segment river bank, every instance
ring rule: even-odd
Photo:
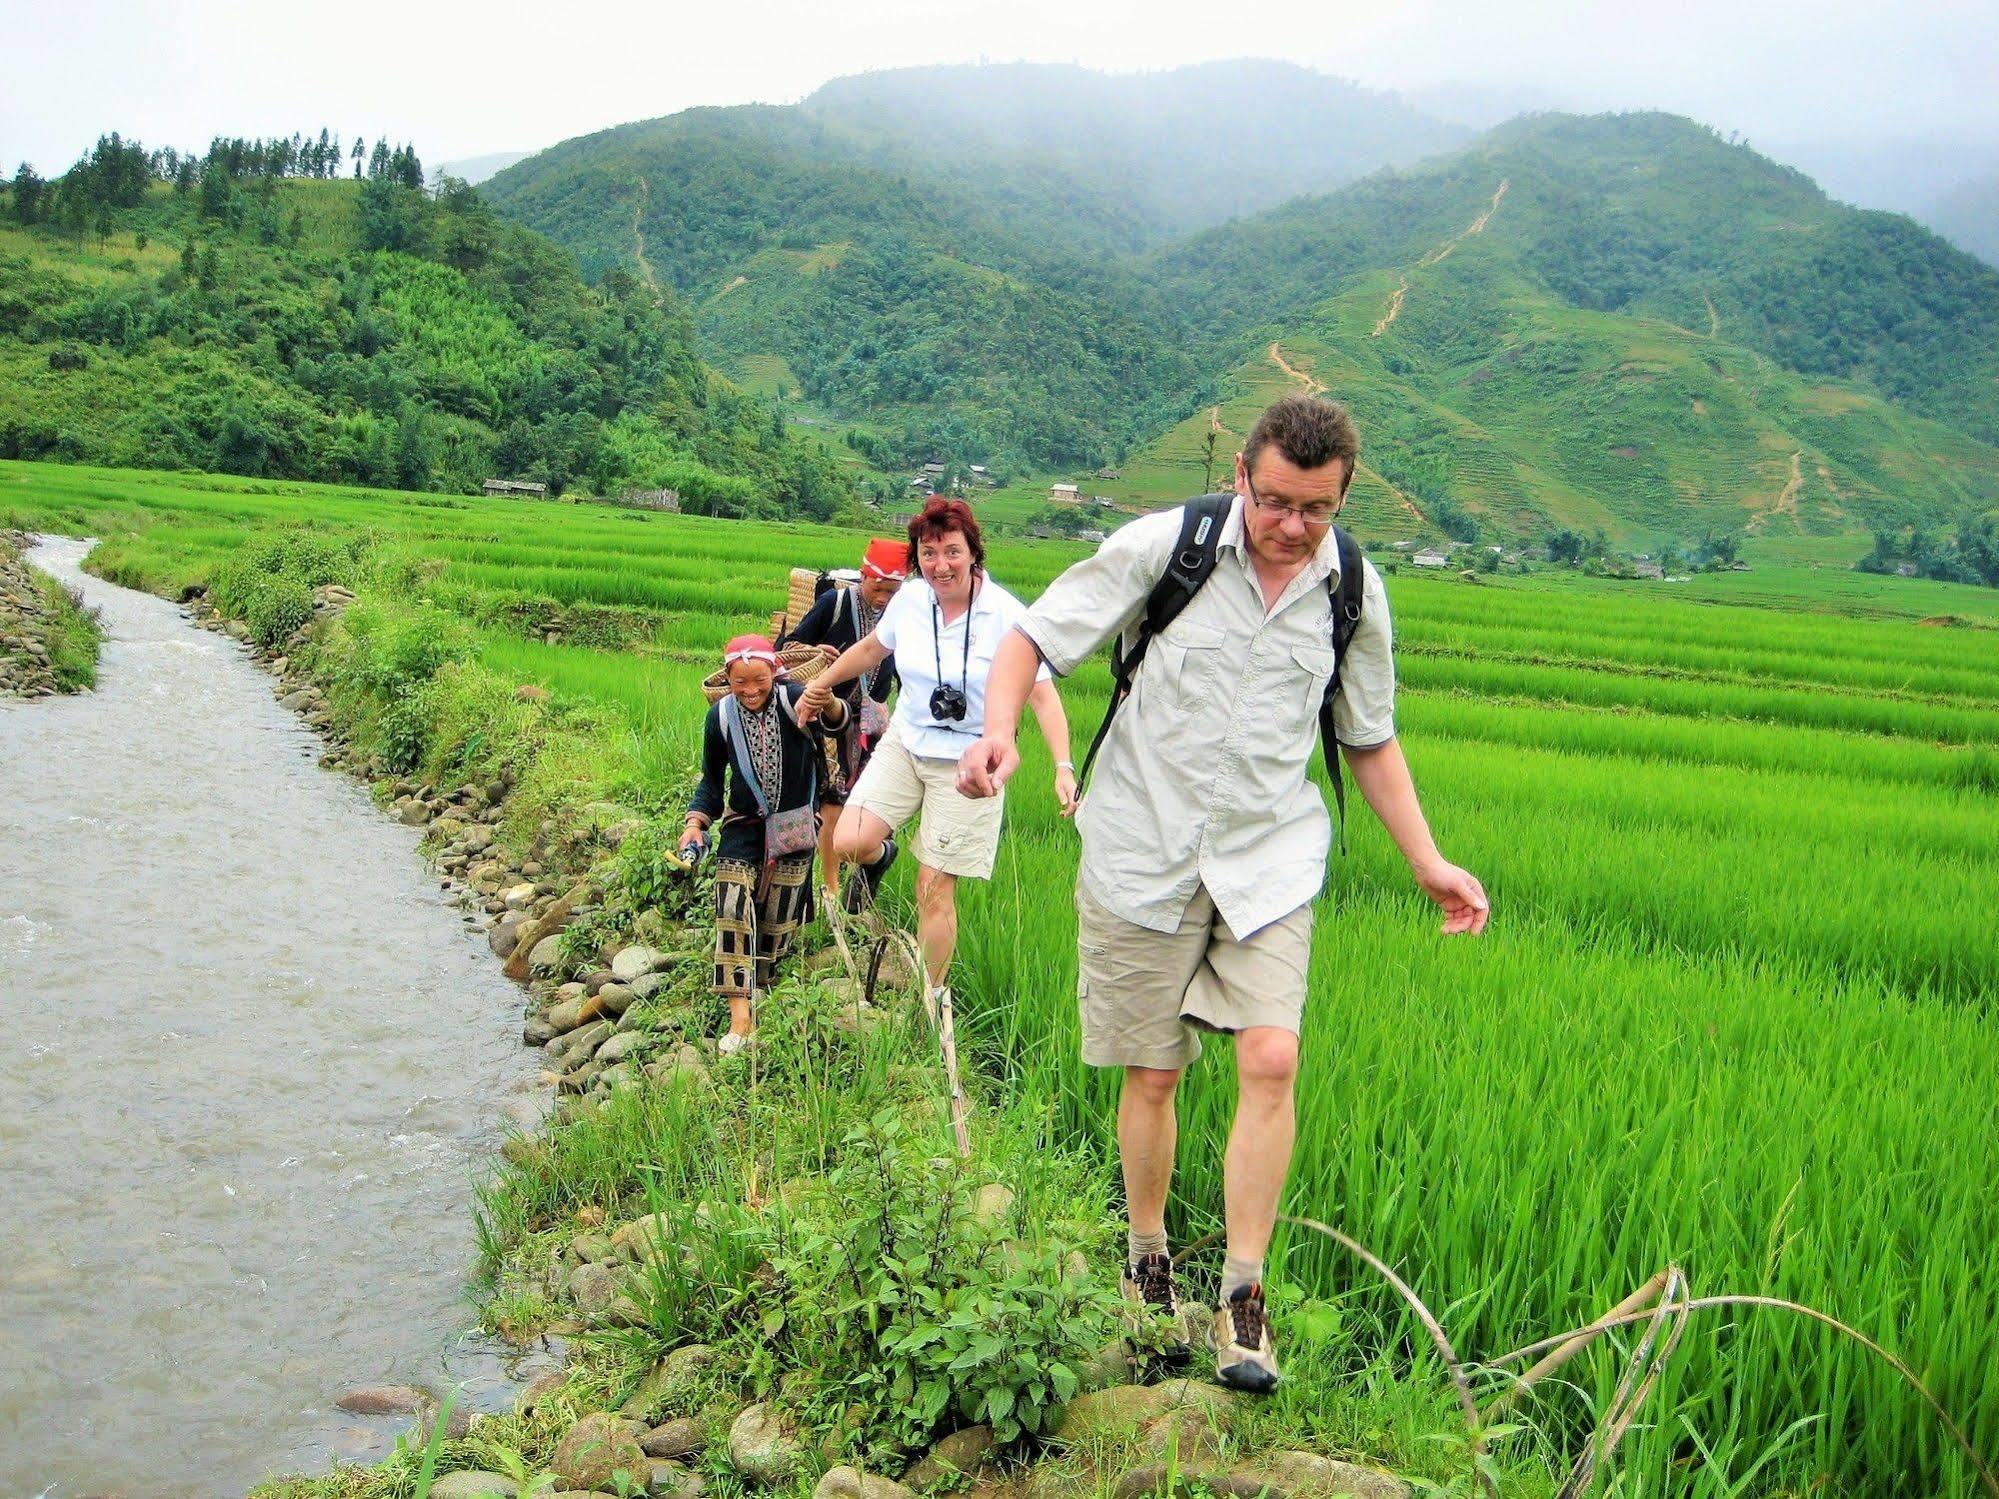
[[[567,1364],[531,1385],[513,1409],[452,1420],[426,1452],[424,1418],[386,1463],[262,1486],[266,1499],[421,1493],[424,1472],[448,1474],[435,1493],[614,1490],[726,1496],[813,1482],[822,1493],[889,1499],[973,1471],[981,1489],[1050,1496],[1148,1492],[1168,1464],[1236,1490],[1406,1495],[1403,1481],[1310,1447],[1327,1439],[1319,1394],[1306,1384],[1269,1403],[1241,1405],[1203,1382],[1137,1386],[1116,1298],[1117,1223],[1105,1159],[1056,1130],[1046,1100],[1017,1097],[974,1075],[970,1158],[958,1159],[927,1022],[906,994],[866,999],[817,944],[767,1001],[764,1042],[741,1059],[714,1055],[721,1008],[706,992],[704,888],[667,858],[685,768],[643,805],[606,796],[621,783],[600,772],[556,795],[551,778],[578,765],[576,738],[604,728],[454,658],[438,621],[294,568],[273,552],[270,573],[307,614],[282,636],[210,600],[275,598],[253,560],[189,606],[201,624],[236,639],[275,674],[273,693],[327,740],[322,762],[363,775],[394,821],[423,829],[437,873],[485,923],[488,948],[529,984],[524,1041],[544,1050],[543,1080],[559,1101],[539,1127],[524,1112],[479,1208],[487,1325],[517,1340],[566,1339]],[[1418,1439],[1452,1421],[1439,1391],[1413,1385],[1395,1392],[1396,1427],[1375,1434],[1440,1479],[1469,1470],[1466,1454]]]
[[[96,664],[101,632],[94,613],[80,598],[26,562],[22,555],[31,540],[21,531],[0,531],[0,697],[36,698],[90,689],[96,681]]]

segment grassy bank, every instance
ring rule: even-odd
[[[94,687],[102,635],[95,613],[70,591],[23,559],[24,535],[0,532],[0,695],[38,696],[73,692]]]
[[[1586,1319],[1675,1259],[1700,1291],[1763,1291],[1820,1305],[1907,1356],[1984,1452],[1999,1449],[1999,1202],[1999,1066],[1990,1040],[1999,951],[1981,902],[1999,847],[1992,752],[1999,684],[1980,591],[1819,571],[1775,565],[1704,581],[1702,597],[1550,577],[1476,585],[1403,575],[1390,579],[1404,670],[1404,739],[1447,852],[1478,871],[1495,897],[1496,929],[1478,944],[1442,944],[1380,831],[1362,816],[1317,926],[1292,1208],[1340,1223],[1383,1254],[1442,1312],[1461,1351],[1484,1357]],[[506,837],[524,841],[610,801],[642,821],[678,806],[702,705],[693,686],[726,636],[776,607],[785,566],[850,562],[857,535],[544,506],[0,464],[0,515],[102,534],[105,575],[165,592],[208,581],[261,530],[309,518],[322,536],[361,539],[342,636],[449,646],[428,671],[369,676],[376,649],[322,665],[347,732],[389,771],[451,785],[502,764],[516,773]],[[1617,1459],[1620,1482],[1650,1492],[1971,1493],[1971,1481],[1913,1395],[1862,1354],[1805,1325],[1754,1312],[1694,1327]],[[984,1134],[1017,1136],[1021,1155],[983,1158],[968,1188],[1044,1162],[1083,1223],[1111,1224],[1106,1168],[1110,1083],[1075,1064],[1071,829],[1054,814],[1045,750],[1030,744],[994,881],[963,896],[962,1039],[988,1080]],[[1255,1419],[1292,1423],[1281,1439],[1463,1485],[1469,1474],[1437,1387],[1395,1302],[1347,1261],[1281,1237],[1276,1284],[1298,1397]],[[531,1322],[559,1244],[586,1208],[614,1223],[642,1205],[613,1164],[659,1156],[680,1194],[670,1123],[636,1121],[518,1165],[489,1213],[500,1303]],[[1231,1069],[1220,1049],[1187,1083],[1174,1228],[1181,1241],[1214,1225]],[[1570,1368],[1573,1384],[1532,1403],[1507,1451],[1523,1464],[1573,1444],[1608,1401],[1618,1366],[1600,1354]],[[760,1183],[841,1167],[847,1119],[805,1136],[771,1124]],[[574,1377],[585,1400],[609,1398],[654,1352],[624,1331],[595,1345]],[[995,576],[1030,597],[1079,550],[1026,542],[993,549]],[[1073,723],[1092,726],[1108,684],[1100,663],[1064,684]],[[881,1069],[918,1065],[924,1041],[900,1022],[880,1033]],[[1049,1243],[1102,1259],[1103,1240],[1036,1218]],[[675,1039],[713,1026],[693,996],[661,1026]],[[745,1159],[711,1147],[708,1167],[741,1182]],[[916,1094],[885,1097],[923,1128]]]

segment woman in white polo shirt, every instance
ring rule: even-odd
[[[896,855],[895,831],[920,813],[916,843],[920,944],[932,990],[944,985],[956,939],[955,883],[959,877],[988,878],[994,865],[1002,820],[1002,799],[966,798],[956,787],[957,758],[983,734],[985,681],[995,651],[1026,608],[985,574],[981,532],[968,504],[934,495],[908,526],[911,570],[922,574],[899,589],[871,633],[846,651],[813,682],[799,705],[808,713],[827,706],[836,687],[870,670],[892,654],[902,686],[890,727],[850,794],[834,840],[839,853],[878,875]],[[1078,797],[1066,719],[1050,674],[1043,668],[1028,699],[1057,762],[1055,788],[1064,816],[1073,815]]]

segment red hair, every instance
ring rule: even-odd
[[[983,570],[985,552],[981,530],[970,506],[964,500],[931,494],[922,509],[908,524],[908,572],[918,574],[918,550],[923,541],[939,541],[951,531],[963,533],[976,569]]]

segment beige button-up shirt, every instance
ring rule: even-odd
[[[1331,583],[1338,575],[1338,546],[1330,528],[1316,553],[1268,612],[1245,544],[1239,496],[1223,525],[1215,569],[1184,610],[1151,644],[1105,741],[1079,815],[1084,887],[1110,912],[1152,930],[1175,931],[1196,888],[1205,886],[1231,933],[1241,940],[1310,901],[1322,888],[1332,832],[1324,799],[1307,777],[1317,742],[1318,709],[1333,668]],[[1133,521],[1051,584],[1017,625],[1056,673],[1067,674],[1115,634],[1136,628],[1151,589],[1166,571],[1178,541],[1181,513],[1175,509]],[[1373,748],[1394,737],[1392,634],[1385,590],[1375,569],[1365,562],[1363,615],[1349,646],[1333,716],[1340,743],[1352,748]]]

